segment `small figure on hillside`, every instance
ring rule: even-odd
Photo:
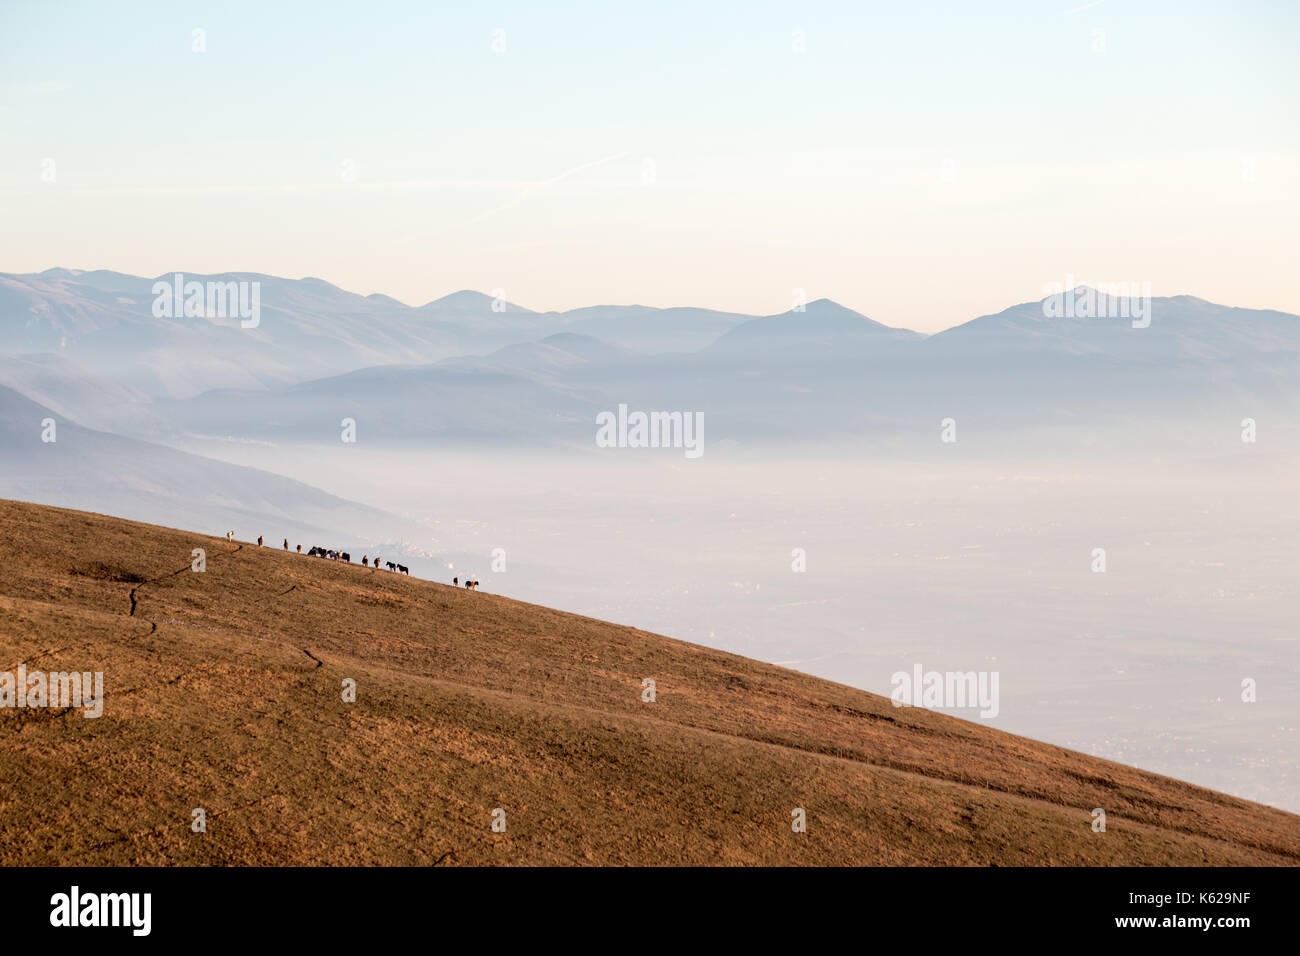
[[[257,540],[257,544],[259,548],[263,546],[263,536],[259,535]]]
[[[289,549],[289,543],[286,537],[283,543],[283,550],[288,551]]]
[[[455,587],[459,587],[459,580],[458,576],[453,578],[453,586]]]
[[[296,547],[297,553],[300,554],[302,553],[302,546],[303,545],[299,544]]]
[[[369,564],[368,556],[363,556],[362,563],[363,567],[367,567]]]
[[[226,534],[227,539],[229,544],[233,542],[233,537],[234,531],[230,529]]]

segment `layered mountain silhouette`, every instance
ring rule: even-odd
[[[403,536],[410,524],[383,511],[338,498],[303,483],[268,472],[220,462],[160,445],[81,426],[6,387],[0,386],[0,495],[98,512],[135,514],[161,523],[198,525],[215,534],[232,529],[272,529],[302,541],[342,544]]]
[[[259,284],[260,318],[256,328],[243,328],[237,319],[202,316],[155,317],[155,283],[172,283],[175,273],[147,279],[113,272],[54,269],[33,275],[0,275],[0,352],[14,354],[53,352],[156,396],[187,397],[215,388],[266,389],[376,365],[429,363],[452,356],[484,353],[523,341],[533,341],[564,331],[607,339],[614,346],[643,351],[700,348],[745,317],[701,310],[600,307],[564,313],[537,313],[474,291],[460,291],[414,308],[382,295],[360,296],[314,278],[292,280],[251,273],[183,274],[185,281]]]
[[[155,317],[153,284],[172,279],[55,269],[34,275],[0,276],[0,382],[77,422],[151,441],[224,436],[286,444],[335,442],[344,418],[356,419],[371,442],[399,445],[430,440],[503,445],[590,446],[594,416],[618,405],[705,413],[712,440],[777,444],[793,441],[879,438],[927,429],[960,412],[967,424],[985,435],[1028,427],[1105,426],[1143,416],[1173,423],[1219,421],[1223,427],[1262,415],[1284,423],[1300,408],[1300,317],[1275,311],[1238,309],[1187,296],[1152,299],[1142,324],[1128,317],[1128,304],[1096,292],[1096,315],[1079,316],[1060,306],[1061,296],[1093,292],[1083,287],[966,322],[929,337],[889,326],[824,298],[778,315],[748,316],[701,309],[598,305],[564,312],[537,312],[480,292],[461,291],[413,308],[384,295],[357,296],[319,279],[292,280],[254,274],[188,275],[192,281],[260,282],[261,315],[255,329],[227,317]]]

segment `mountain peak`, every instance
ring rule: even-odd
[[[463,289],[433,300],[420,307],[421,309],[466,311],[491,310],[493,303],[497,301],[494,297],[478,291],[469,289]],[[521,311],[518,307],[506,302],[506,311]]]
[[[921,337],[917,333],[888,327],[827,298],[820,298],[804,305],[801,310],[792,309],[783,313],[755,318],[739,324],[717,339],[710,348],[729,350],[784,352],[794,348],[830,353],[845,347],[861,347],[867,339],[874,345],[884,341],[900,341]]]
[[[802,313],[820,315],[851,315],[866,318],[859,313],[828,298],[824,297],[805,304]],[[798,314],[791,308],[790,313]]]
[[[365,296],[366,300],[373,303],[386,306],[405,309],[410,308],[407,304],[383,293],[372,293]]]

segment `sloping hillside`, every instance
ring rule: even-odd
[[[1239,864],[1300,862],[1300,818],[1176,781],[960,721],[781,668],[628,628],[449,586],[112,518],[0,501],[0,670],[103,671],[104,716],[59,709],[0,709],[0,864],[88,864]],[[807,833],[791,832],[793,809],[806,810]],[[206,549],[206,572],[191,571],[193,548]],[[1107,811],[1106,833],[1089,827],[1096,806]],[[190,830],[195,808],[206,810],[207,833]],[[641,700],[645,677],[658,685],[654,703]],[[341,699],[344,679],[356,680],[356,702]],[[505,811],[505,833],[491,829],[497,808]]]

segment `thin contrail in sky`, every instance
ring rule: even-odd
[[[580,172],[623,159],[627,156],[627,151],[576,166],[548,179],[528,184],[519,194],[516,198],[491,209],[470,220],[470,222],[477,222],[490,217],[515,206],[527,199],[536,189],[549,187]]]

